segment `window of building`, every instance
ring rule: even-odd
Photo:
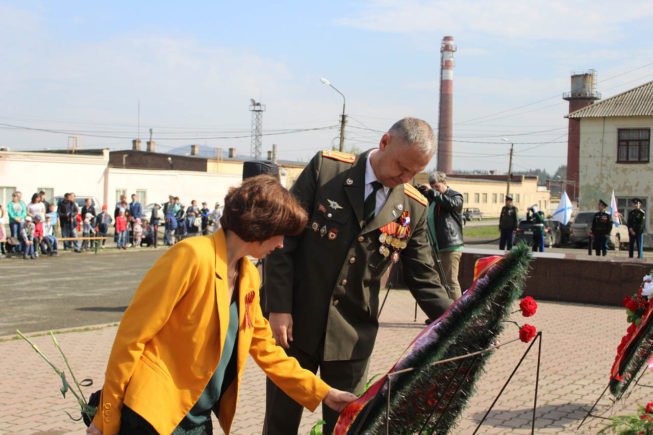
[[[496,204],[498,201],[498,195],[497,193],[493,193],[492,196],[492,202]]]
[[[627,222],[628,216],[631,210],[635,208],[631,200],[638,197],[642,202],[641,209],[644,210],[648,217],[647,204],[647,198],[644,196],[634,196],[632,197],[621,197],[617,198],[617,208],[621,216],[620,222],[623,224]],[[646,224],[645,228],[648,228],[648,218],[645,220]]]
[[[515,197],[515,201],[516,203],[520,203],[520,194],[516,194]]]
[[[9,202],[11,202],[12,198],[12,194],[16,191],[16,187],[0,186],[0,204],[1,206],[2,204],[5,209],[5,213],[6,211],[6,207]],[[5,217],[5,221],[8,222],[8,218]]]
[[[482,201],[483,203],[487,203],[488,201],[488,195],[487,193],[483,193],[482,196]]]
[[[125,195],[126,197],[127,193],[127,189],[121,188],[117,189],[116,190],[116,204],[119,204],[121,200],[121,196]],[[128,197],[128,201],[129,203],[129,199]]]
[[[467,203],[469,202],[469,193],[463,193],[464,202]]]
[[[505,196],[504,194],[500,194],[500,202],[503,203],[505,202]]]
[[[36,191],[37,192],[43,191],[45,192],[46,200],[48,203],[52,204],[54,200],[54,190],[53,188],[43,187],[38,187]]]
[[[137,201],[144,205],[148,203],[146,202],[147,198],[147,190],[143,189],[137,189],[135,192],[135,193],[137,197]]]
[[[650,134],[650,129],[618,129],[618,150],[617,163],[634,163],[649,162]]]
[[[479,203],[480,201],[480,194],[478,193],[474,193],[474,203]]]

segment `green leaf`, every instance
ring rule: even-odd
[[[315,425],[311,428],[309,435],[322,435],[323,431],[322,430],[323,425],[327,422],[326,421],[321,419],[322,420],[317,421]]]
[[[66,373],[62,372],[61,371],[60,376],[62,383],[60,390],[64,398],[65,398],[66,393],[68,390],[68,383],[66,379],[65,374]]]
[[[367,381],[363,389],[363,391],[356,395],[360,397],[361,396],[371,387],[375,380],[381,376],[381,373],[376,373]]]

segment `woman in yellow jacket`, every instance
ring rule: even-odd
[[[262,314],[259,301],[260,280],[257,269],[246,257],[262,258],[275,249],[282,247],[284,235],[296,235],[306,227],[307,215],[295,199],[272,177],[260,176],[245,180],[241,186],[230,191],[226,198],[221,230],[210,236],[189,238],[177,244],[161,257],[143,279],[120,323],[107,367],[105,381],[96,415],[87,432],[93,434],[212,434],[211,411],[215,413],[224,432],[229,433],[236,407],[244,365],[249,354],[272,381],[297,402],[312,410],[321,402],[338,411],[355,398],[353,394],[332,389],[312,373],[301,368],[297,362],[276,345],[267,321]]]

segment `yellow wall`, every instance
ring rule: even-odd
[[[464,208],[470,207],[479,208],[485,217],[498,217],[505,202],[506,185],[505,181],[460,178],[453,176],[448,178],[448,184],[452,189],[461,193],[465,199]],[[552,208],[551,199],[549,190],[543,187],[537,187],[537,178],[527,178],[523,177],[521,182],[512,181],[510,185],[510,192],[513,197],[513,203],[519,210],[519,215],[525,215],[528,208],[535,204],[549,216],[556,208]],[[423,173],[416,176],[416,183],[421,184],[426,184],[428,180],[427,174]]]

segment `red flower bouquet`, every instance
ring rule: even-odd
[[[624,299],[623,304],[626,309],[628,327],[617,348],[617,353],[610,374],[610,391],[617,399],[621,397],[637,374],[646,363],[653,352],[653,279],[652,275],[646,275],[637,293]]]

